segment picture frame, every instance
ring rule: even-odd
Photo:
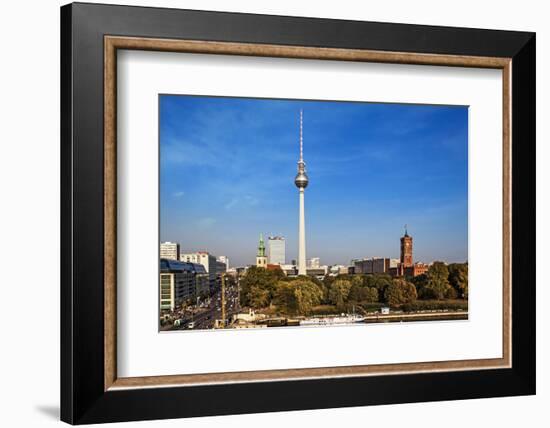
[[[75,3],[61,7],[61,411],[61,420],[76,424],[369,405],[535,394],[535,37],[534,33],[212,12]],[[117,298],[116,287],[117,259],[117,163],[116,140],[117,126],[117,50],[134,50],[400,64],[435,65],[501,69],[503,78],[503,324],[503,358],[471,361],[453,361],[295,369],[128,378],[117,377]],[[224,396],[224,400],[211,401],[212,396]]]

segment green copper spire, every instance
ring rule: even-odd
[[[258,257],[265,257],[265,246],[263,236],[263,234],[260,234],[260,237],[258,251]]]

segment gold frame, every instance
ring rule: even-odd
[[[104,40],[104,327],[104,390],[134,388],[226,383],[305,379],[313,378],[367,376],[372,375],[505,368],[511,367],[511,268],[511,185],[512,181],[511,144],[511,58],[485,57],[374,51],[362,50],[202,41],[106,36]],[[116,368],[116,141],[116,53],[119,49],[234,55],[388,63],[452,66],[501,69],[503,74],[503,327],[503,358],[413,363],[254,371],[142,377],[118,378]]]

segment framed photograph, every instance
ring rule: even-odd
[[[108,422],[535,394],[535,37],[533,33],[75,3],[61,8],[61,163],[62,167],[61,418],[72,424]]]

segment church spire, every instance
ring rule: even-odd
[[[263,234],[260,234],[257,257],[256,258],[256,265],[257,267],[266,268],[267,266],[267,259],[265,250],[265,246],[263,236]]]
[[[263,234],[260,234],[259,244],[258,249],[258,257],[265,257],[265,245],[263,237]]]

